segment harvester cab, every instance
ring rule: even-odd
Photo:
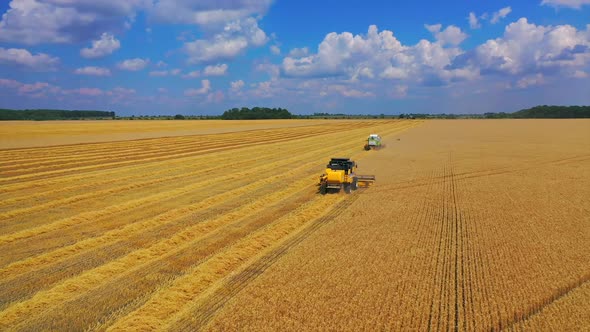
[[[370,149],[376,150],[380,149],[382,146],[382,142],[381,137],[377,134],[370,134],[368,138],[367,137],[367,142],[364,147],[365,150],[372,150]]]
[[[375,181],[375,176],[371,175],[357,175],[356,172],[357,164],[348,158],[332,158],[329,162],[326,167],[325,173],[320,176],[319,188],[320,194],[326,194],[330,190],[338,192],[343,188],[346,193],[351,193],[352,190],[356,190],[360,187],[367,187]]]

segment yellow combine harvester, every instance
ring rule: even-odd
[[[356,163],[348,158],[332,158],[326,168],[325,173],[320,176],[319,188],[320,194],[326,194],[329,190],[340,191],[342,188],[347,194],[360,187],[367,187],[375,181],[375,175],[357,175],[355,171],[357,167]]]

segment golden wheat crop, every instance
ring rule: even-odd
[[[246,330],[328,330],[347,331],[370,330],[463,331],[578,331],[590,329],[590,191],[590,120],[524,120],[486,121],[430,121],[389,141],[387,148],[362,161],[363,170],[377,174],[378,184],[360,195],[336,220],[319,229],[256,278],[229,280],[202,304],[194,304],[190,312],[174,318],[171,329]]]
[[[351,156],[363,160],[363,141],[368,133],[377,132],[389,138],[422,123],[418,121],[321,121],[263,121],[247,122],[197,121],[169,122],[147,121],[53,122],[36,123],[18,122],[3,123],[0,148],[0,330],[101,330],[172,329],[196,308],[216,299],[229,282],[240,285],[237,281],[263,270],[260,263],[273,264],[292,244],[300,242],[336,214],[346,208],[358,195],[317,195],[316,181],[328,159],[334,156]]]
[[[397,121],[393,120],[281,121],[246,122],[192,121],[13,122],[0,124],[7,129],[0,138],[0,330],[110,331],[151,330],[308,330],[529,331],[584,330],[590,327],[590,120],[517,120]],[[359,173],[376,174],[377,184],[352,194],[318,195],[316,183],[328,158],[352,157],[359,162]],[[370,132],[383,135],[387,148],[377,151],[363,151],[363,141]]]

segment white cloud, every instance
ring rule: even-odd
[[[241,0],[223,1],[203,0],[199,1],[191,0],[160,0],[155,3],[151,11],[154,18],[160,22],[188,24],[196,24],[205,27],[218,26],[223,25],[229,22],[251,16],[265,15],[273,1],[271,0]]]
[[[583,5],[590,5],[590,0],[543,0],[542,3],[544,5],[548,5],[556,7],[567,7],[576,9],[580,9]]]
[[[115,51],[120,48],[120,42],[111,34],[107,33],[103,33],[100,38],[100,39],[92,41],[92,48],[85,48],[80,51],[81,56],[88,58],[96,58],[103,57],[107,55],[111,54]]]
[[[133,58],[135,59],[131,59],[125,60],[121,62],[117,65],[119,69],[130,71],[138,71],[144,69],[149,63],[149,59]]]
[[[284,59],[282,65],[282,71],[284,75],[294,77],[310,77],[335,76],[348,74],[352,76],[357,71],[357,67],[367,61],[374,62],[373,66],[383,68],[389,65],[389,61],[405,48],[400,43],[394,36],[392,32],[387,30],[379,32],[375,25],[370,26],[366,36],[358,35],[354,35],[348,32],[338,33],[334,32],[327,34],[318,47],[318,53],[297,58],[289,56]]]
[[[230,83],[231,89],[235,91],[241,90],[244,86],[245,84],[243,80],[238,80]]]
[[[532,24],[524,17],[515,22],[510,24],[506,27],[503,37],[491,40],[479,46],[467,57],[458,62],[465,62],[486,72],[493,72],[506,73],[514,75],[541,72],[548,74],[562,69],[573,70],[582,68],[590,62],[590,27],[585,31],[577,31],[575,27],[567,25],[553,26],[544,26]]]
[[[459,71],[455,69],[446,69],[455,57],[464,52],[460,48],[454,47],[445,47],[445,45],[458,43],[466,37],[458,28],[450,27],[441,32],[441,25],[429,26],[433,32],[438,34],[440,40],[434,43],[424,40],[413,46],[404,46],[394,37],[392,32],[386,30],[379,32],[376,26],[370,26],[367,35],[353,35],[347,32],[339,34],[333,32],[327,35],[319,45],[317,54],[311,54],[300,58],[286,57],[283,61],[281,70],[283,75],[289,77],[311,78],[318,77],[334,77],[356,81],[370,80],[376,78],[386,79],[407,80],[427,85],[439,85],[456,79],[465,79],[467,70]]]
[[[336,93],[344,97],[355,98],[362,98],[373,97],[376,95],[372,92],[368,91],[364,91],[340,84],[335,84],[327,87],[327,90],[330,92]]]
[[[207,94],[211,89],[210,81],[206,79],[201,81],[202,86],[198,89],[191,88],[184,91],[184,95],[187,96],[194,96]]]
[[[441,31],[442,25],[440,24],[436,24],[434,25],[425,25],[426,29],[432,33],[435,36],[436,40],[442,43],[442,45],[454,45],[454,46],[458,45],[467,38],[467,35],[461,31],[461,29],[453,25],[448,26],[445,30]]]
[[[214,103],[219,103],[223,101],[224,100],[224,96],[223,92],[219,91],[217,91],[215,92],[209,93],[207,96],[207,102]]]
[[[270,76],[271,80],[275,80],[279,78],[280,74],[280,66],[270,63],[263,63],[255,65],[255,69],[257,71],[264,72],[268,74]]]
[[[279,55],[281,52],[280,48],[279,47],[275,45],[271,45],[270,48],[271,53],[275,55]]]
[[[226,64],[219,64],[221,65],[210,66],[206,66],[204,70],[203,71],[203,75],[208,76],[222,76],[226,74],[227,73],[228,65]]]
[[[74,73],[80,75],[101,76],[111,76],[111,72],[108,68],[96,67],[92,66],[89,66],[85,67],[79,68],[74,71]]]
[[[390,79],[404,79],[408,77],[408,72],[406,69],[397,67],[390,66],[386,68],[385,69],[380,76],[383,78]]]
[[[408,91],[408,86],[406,85],[397,85],[395,86],[394,86],[390,93],[390,96],[395,99],[402,99],[406,97],[407,97]]]
[[[542,74],[536,74],[536,75],[525,77],[519,80],[518,81],[516,85],[517,85],[517,87],[522,89],[526,88],[530,86],[534,86],[543,84],[545,82],[544,78]]]
[[[192,71],[187,74],[183,75],[182,77],[187,79],[200,77],[200,73],[197,69],[196,71]]]
[[[13,48],[7,49],[0,47],[0,64],[16,65],[39,71],[50,71],[55,70],[55,66],[59,63],[59,58],[50,56],[43,53],[39,53],[36,55],[31,54],[27,49],[17,49]]]
[[[60,43],[68,43],[89,41],[98,38],[102,32],[115,32],[124,29],[138,9],[146,8],[151,4],[151,0],[103,0],[99,1],[89,0],[13,0],[8,4],[9,8],[0,21],[0,40],[10,42],[29,44]]]
[[[491,19],[490,20],[491,23],[494,24],[498,23],[500,19],[505,18],[512,10],[510,6],[502,8],[500,10],[494,13],[493,14]]]
[[[7,79],[0,79],[0,87],[12,88],[16,88],[22,85],[23,84],[15,80]]]
[[[226,24],[221,32],[214,34],[210,39],[201,39],[190,42],[184,43],[184,50],[189,56],[189,63],[203,63],[226,59],[232,59],[249,47],[254,46],[262,46],[267,42],[268,38],[263,30],[259,29],[256,19],[252,18],[248,18],[240,20],[233,21]]]
[[[575,78],[585,78],[590,77],[590,75],[587,73],[581,70],[576,70],[573,74],[572,76]]]
[[[478,20],[478,19],[474,12],[470,12],[468,17],[469,23],[471,29],[477,29],[481,27],[481,25]]]
[[[290,51],[288,55],[291,57],[303,57],[308,55],[309,53],[309,49],[308,47],[305,47],[301,48],[295,48]]]

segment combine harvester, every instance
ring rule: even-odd
[[[357,167],[356,163],[348,158],[332,158],[326,168],[325,173],[320,176],[319,187],[319,192],[322,194],[326,194],[330,189],[338,193],[342,188],[348,194],[360,187],[367,187],[374,183],[375,179],[375,175],[357,175],[355,171]]]
[[[368,151],[372,149],[375,150],[379,150],[383,145],[382,146],[382,141],[380,136],[376,134],[370,134],[368,138],[367,137],[367,142],[364,147],[364,149]]]

